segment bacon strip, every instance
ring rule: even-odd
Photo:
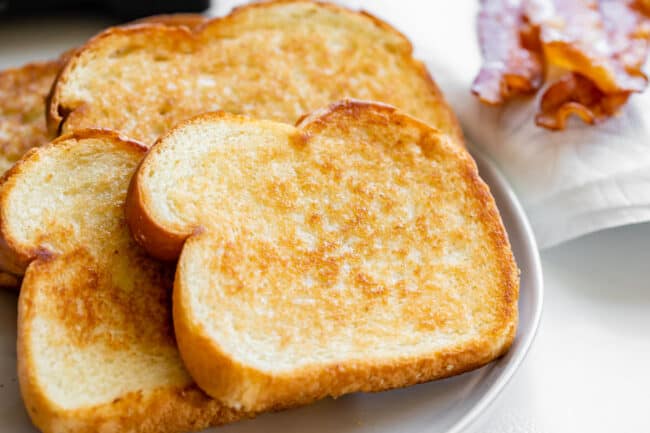
[[[485,103],[500,104],[518,94],[531,93],[541,86],[544,63],[568,70],[567,74],[546,88],[540,100],[540,107],[535,121],[538,125],[551,129],[563,129],[569,116],[576,115],[589,124],[598,123],[615,114],[633,93],[645,90],[649,79],[643,70],[650,50],[650,0],[482,0],[478,28],[484,64],[471,89]]]
[[[564,63],[567,59],[561,57],[559,64],[566,67],[578,71],[566,75],[545,90],[535,120],[537,125],[556,130],[564,128],[568,117],[575,114],[585,122],[591,124],[599,123],[615,114],[627,101],[631,93],[644,90],[647,84],[647,78],[642,69],[648,55],[649,43],[648,18],[637,9],[634,0],[600,0],[597,12],[602,28],[594,32],[594,40],[602,44],[599,49],[608,56],[601,59],[593,57],[586,60],[579,57],[568,58],[569,63]],[[554,48],[548,49],[546,44],[545,49],[551,61],[559,62],[557,58],[553,59]],[[575,3],[585,3],[568,1],[562,3],[565,10],[575,7]],[[588,13],[585,20],[595,25],[593,14]],[[588,62],[604,66],[589,69]],[[544,32],[542,29],[542,43],[546,43]],[[585,30],[582,41],[589,36]],[[599,39],[605,34],[606,43]],[[561,48],[559,53],[570,54]],[[577,20],[575,15],[570,19]],[[594,47],[590,53],[596,52]],[[540,0],[534,0],[538,5]],[[586,73],[580,75],[584,69]]]
[[[612,59],[629,74],[636,77],[642,77],[646,86],[648,78],[642,69],[646,61],[650,47],[650,20],[644,11],[641,4],[634,0],[601,0],[600,8],[612,53]]]
[[[605,94],[589,79],[577,73],[568,73],[547,88],[541,99],[539,110],[535,118],[535,124],[553,130],[561,130],[565,128],[567,119],[572,115],[578,115],[585,123],[592,124],[600,123],[615,114],[628,100],[630,93]]]
[[[519,94],[532,93],[542,85],[543,67],[540,52],[534,49],[539,48],[535,43],[537,38],[533,29],[527,26],[522,14],[523,10],[521,0],[482,0],[480,13],[478,19],[478,30],[483,59],[483,65],[472,86],[472,91],[482,101],[489,104],[499,104]]]
[[[642,47],[647,42],[647,36],[642,28],[645,20],[641,14],[635,13],[629,8],[628,0],[603,0],[599,2],[595,0],[527,0],[526,13],[531,22],[540,27],[540,37],[547,62],[583,75],[593,81],[604,93],[639,92],[646,88],[647,80],[639,71],[639,52],[646,52]]]

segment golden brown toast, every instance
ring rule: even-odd
[[[16,68],[0,71],[0,173],[4,173],[8,169],[30,148],[48,143],[55,136],[47,132],[44,102],[57,75],[73,51],[68,51],[58,59],[51,61],[32,63]],[[147,17],[129,24],[130,25],[152,23],[173,26],[195,27],[205,22],[206,18],[198,14],[172,14]]]
[[[61,137],[51,144],[33,149],[8,172],[0,188],[1,256],[6,267],[24,276],[19,299],[18,326],[18,370],[21,392],[28,412],[35,425],[44,432],[184,432],[235,420],[244,415],[220,405],[197,388],[183,366],[176,347],[172,326],[170,298],[173,270],[149,258],[132,240],[125,222],[123,206],[129,180],[145,152],[143,145],[122,138],[113,132],[88,130]]]
[[[52,135],[47,130],[45,119],[45,106],[44,101],[57,74],[63,64],[62,59],[52,61],[27,64],[19,68],[8,69],[0,72],[0,173],[6,172],[25,152],[33,147],[40,146],[50,141]],[[19,277],[8,273],[0,272],[0,287],[9,287],[14,288],[19,285]]]
[[[45,100],[57,75],[74,50],[70,50],[65,53],[55,60],[27,64],[21,67],[0,71],[0,174],[5,172],[29,149],[48,143],[55,136],[47,131],[45,116]],[[130,25],[151,23],[174,26],[185,26],[189,28],[195,27],[205,22],[207,18],[198,14],[172,14],[168,15],[156,15],[132,22]],[[18,287],[20,278],[12,274],[0,272],[0,287]]]
[[[422,63],[413,58],[411,44],[401,33],[374,17],[329,4],[299,0],[266,2],[238,8],[226,17],[211,20],[194,30],[158,27],[113,28],[95,37],[74,55],[54,85],[48,112],[48,124],[52,132],[67,132],[86,127],[112,128],[149,144],[172,126],[189,117],[208,111],[220,110],[294,124],[301,114],[347,97],[381,101],[397,106],[456,138],[455,143],[462,143],[461,132],[454,115]]]
[[[47,132],[45,117],[45,108],[44,101],[58,72],[64,64],[61,60],[28,64],[18,68],[9,69],[0,72],[0,173],[4,173],[29,149],[49,142],[53,136]]]
[[[465,149],[448,136],[390,106],[347,100],[303,118],[296,127],[224,113],[203,114],[172,129],[153,146],[133,177],[127,198],[127,220],[135,237],[152,255],[171,260],[180,254],[174,283],[173,316],[179,350],[190,373],[205,392],[231,407],[255,410],[286,407],[357,391],[379,391],[450,376],[484,365],[507,351],[515,335],[517,320],[518,273],[505,231],[489,189],[478,176],[476,165]]]

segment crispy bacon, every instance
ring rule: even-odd
[[[483,65],[472,86],[472,91],[481,101],[491,104],[500,104],[516,95],[533,92],[541,86],[543,73],[543,67],[540,52],[534,50],[539,47],[535,42],[537,38],[534,29],[527,27],[522,14],[522,5],[521,0],[482,0],[480,13],[478,19],[478,30],[483,59]]]
[[[602,0],[596,5],[598,9],[586,11],[584,0],[562,2],[564,13],[572,16],[561,26],[563,37],[568,40],[574,39],[574,43],[558,42],[559,35],[554,28],[550,30],[542,25],[541,38],[548,61],[576,72],[567,74],[544,91],[536,119],[538,125],[551,129],[564,129],[568,117],[575,114],[588,124],[599,123],[615,114],[628,100],[631,92],[643,91],[647,84],[647,78],[642,69],[648,54],[648,18],[637,9],[634,0]],[[539,11],[529,12],[533,20],[539,19]],[[585,32],[581,37],[575,36],[580,28]],[[581,25],[571,31],[571,25],[577,25],[581,18]],[[531,0],[530,4],[541,4],[540,0]],[[549,23],[547,15],[543,22]],[[593,44],[585,48],[586,43]]]
[[[547,88],[541,98],[539,110],[535,118],[536,124],[545,128],[555,130],[561,130],[565,128],[567,119],[572,115],[578,115],[585,123],[592,124],[600,123],[613,115],[625,104],[629,97],[630,92],[611,94],[605,94],[589,79],[577,73],[568,73]]]
[[[498,105],[517,94],[534,92],[540,86],[545,66],[566,69],[568,73],[544,89],[535,123],[550,129],[563,129],[569,116],[575,114],[589,124],[598,123],[615,114],[626,102],[632,93],[641,92],[647,87],[648,77],[643,69],[650,50],[650,0],[484,0],[479,18],[479,36],[485,63],[471,90],[484,102]]]
[[[540,37],[547,62],[583,75],[595,83],[605,93],[634,92],[642,91],[646,86],[646,77],[640,73],[639,57],[645,58],[647,35],[645,16],[630,9],[631,1],[624,0],[532,0],[527,0],[526,13],[529,20],[540,28]]]
[[[644,11],[640,3],[634,0],[601,0],[600,8],[614,61],[623,68],[630,75],[643,78],[645,84],[647,84],[647,76],[642,69],[646,61],[650,45],[650,20]]]
[[[634,7],[647,16],[650,15],[650,0],[638,0],[632,2]]]

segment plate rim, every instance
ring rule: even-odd
[[[537,335],[542,314],[544,286],[540,254],[528,219],[512,188],[493,160],[482,151],[470,145],[468,149],[479,167],[482,179],[487,180],[493,196],[500,202],[502,214],[510,217],[506,228],[510,239],[517,238],[515,249],[518,266],[526,271],[526,280],[533,290],[526,293],[530,314],[526,315],[526,321],[519,323],[517,337],[508,353],[503,357],[490,364],[491,368],[499,368],[500,370],[475,401],[469,402],[458,417],[445,429],[445,433],[460,433],[469,430],[496,400],[524,361]],[[433,429],[424,422],[421,427],[429,431]],[[518,244],[521,248],[516,248]]]
[[[476,146],[468,143],[467,149],[474,159],[479,169],[481,177],[489,187],[493,196],[497,190],[514,215],[515,227],[505,227],[511,240],[511,233],[516,231],[521,243],[525,245],[524,253],[525,257],[515,257],[519,269],[523,268],[528,272],[534,289],[530,295],[533,308],[532,317],[526,324],[529,328],[522,336],[519,332],[523,323],[519,323],[518,334],[509,352],[494,364],[505,368],[489,388],[468,411],[448,429],[446,433],[459,433],[466,430],[478,421],[479,417],[490,407],[505,388],[521,365],[528,353],[536,337],[541,319],[543,308],[544,287],[541,260],[536,240],[528,218],[520,202],[511,186],[494,161],[483,151]],[[486,173],[490,181],[485,181]],[[520,266],[522,262],[526,263],[525,267]]]

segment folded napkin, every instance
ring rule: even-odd
[[[470,86],[480,67],[481,60],[476,31],[478,0],[460,0],[453,2],[424,2],[420,0],[347,0],[338,3],[356,9],[364,9],[389,22],[405,34],[414,44],[416,57],[424,61],[457,114],[470,144],[481,148],[491,156],[511,183],[529,217],[540,247],[545,248],[596,230],[650,220],[650,91],[632,97],[620,115],[598,126],[587,126],[578,121],[570,122],[565,131],[553,132],[537,127],[534,123],[537,101],[532,98],[528,101],[512,103],[503,108],[485,107],[470,92]],[[221,1],[218,13],[225,13],[234,1]]]

